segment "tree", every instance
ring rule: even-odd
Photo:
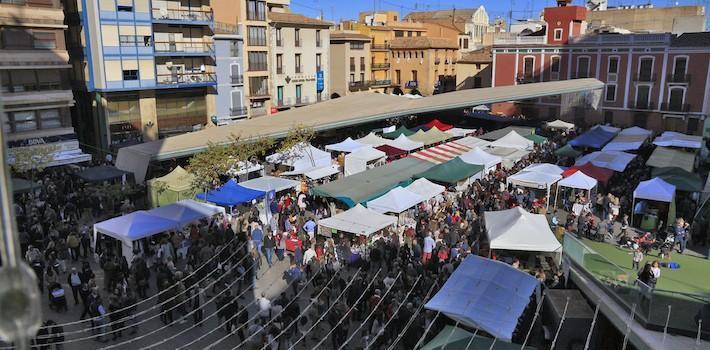
[[[160,196],[168,189],[167,182],[157,180],[152,183],[152,187],[153,187],[156,193],[156,206],[160,208]]]
[[[315,167],[315,162],[314,157],[311,151],[310,145],[315,136],[315,128],[310,127],[299,124],[291,128],[284,139],[280,143],[278,150],[282,155],[282,161],[292,158],[301,153],[305,153],[309,158],[311,165]]]
[[[54,160],[54,155],[57,149],[57,147],[53,145],[33,145],[35,146],[12,148],[10,152],[12,164],[11,165],[13,171],[21,175],[28,177],[33,184],[36,172],[42,172],[46,167],[50,163]],[[34,195],[34,191],[30,191],[30,195]]]

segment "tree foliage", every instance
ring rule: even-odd
[[[57,147],[53,145],[37,145],[33,146],[13,148],[11,152],[11,158],[14,160],[12,164],[12,169],[19,174],[26,174],[35,171],[43,171],[47,164],[48,164],[54,160],[54,155],[57,149]]]
[[[309,146],[314,138],[316,133],[314,128],[299,124],[290,129],[285,138],[279,144],[278,150],[282,155],[282,157],[287,159],[296,155],[304,153],[309,157],[313,166],[315,166],[314,158]]]

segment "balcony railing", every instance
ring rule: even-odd
[[[221,22],[215,22],[214,25],[213,30],[215,34],[226,34],[239,35],[240,33],[240,27],[241,26],[232,24]]]
[[[656,80],[656,75],[654,74],[643,73],[641,74],[636,74],[634,77],[634,81],[641,82],[655,82]]]
[[[371,46],[371,50],[387,50],[390,48],[389,44],[372,44]]]
[[[356,66],[354,65],[350,65],[349,67],[351,72],[355,71],[356,70]]]
[[[183,42],[154,42],[155,51],[159,53],[205,53],[205,54],[214,52],[214,46],[212,42],[198,42],[187,41]]]
[[[390,63],[372,63],[370,67],[374,70],[389,69],[391,65]]]
[[[537,77],[533,75],[522,74],[518,74],[517,79],[516,79],[519,85],[520,84],[534,83],[538,81],[538,77]]]
[[[357,81],[353,82],[349,82],[349,90],[354,92],[355,91],[361,91],[366,90],[372,85],[372,81]]]
[[[302,67],[300,66],[296,66],[295,69],[295,73],[302,73]]]
[[[4,81],[3,84],[0,88],[0,91],[8,93],[17,93],[39,91],[45,91],[68,90],[71,88],[69,83],[63,82],[52,82],[30,83],[26,83],[20,84],[18,83],[10,84]]]
[[[239,74],[241,75],[231,75],[231,83],[239,85],[244,83],[243,75]]]
[[[247,108],[245,107],[234,107],[230,108],[230,116],[242,116],[247,114],[248,112]]]
[[[630,108],[634,109],[647,110],[654,109],[655,105],[653,101],[631,101],[630,104]]]
[[[686,113],[690,111],[690,104],[686,104],[670,103],[665,102],[661,104],[661,111],[674,112]]]
[[[152,12],[153,18],[159,20],[171,20],[192,22],[197,21],[203,22],[208,20],[208,22],[213,20],[213,15],[211,11],[196,10],[178,9],[154,8],[153,7]]]
[[[261,88],[255,89],[251,91],[250,92],[249,98],[259,98],[270,97],[269,91],[268,88],[264,87],[265,88]],[[254,110],[253,108],[252,111]]]
[[[507,45],[511,44],[528,45],[536,45],[545,44],[546,40],[546,36],[518,36],[514,33],[510,33],[510,34],[500,37],[494,39],[494,45]]]
[[[640,44],[657,43],[670,43],[671,37],[671,33],[664,34],[624,34],[614,35],[610,34],[606,35],[588,35],[569,39],[571,43],[598,44],[632,44],[636,43]]]
[[[307,96],[300,96],[302,97],[289,98],[276,100],[276,103],[277,107],[289,107],[294,106],[305,105],[314,102]]]
[[[392,81],[389,79],[385,80],[375,80],[371,82],[371,86],[388,86],[392,85]]]
[[[669,74],[667,77],[667,82],[670,83],[684,83],[686,84],[690,83],[691,78],[691,74]]]
[[[705,293],[682,292],[651,287],[638,280],[636,271],[620,264],[612,259],[590,248],[585,242],[575,238],[570,234],[565,234],[563,241],[563,252],[566,265],[568,262],[575,272],[582,276],[587,282],[600,288],[603,293],[610,297],[610,302],[614,302],[627,312],[634,312],[630,322],[637,322],[645,328],[661,331],[667,329],[669,333],[681,334],[695,339],[699,336],[704,339],[710,338],[710,331],[703,325],[699,326],[697,316],[703,314],[710,303],[710,297]],[[683,285],[683,282],[677,283]]]
[[[358,67],[360,67],[360,71],[365,71],[366,69],[366,65],[362,64]]]
[[[276,69],[276,73],[279,74],[283,74],[283,67],[277,67]]]
[[[192,84],[215,83],[216,79],[215,73],[209,72],[185,72],[182,73],[157,74],[157,84],[162,85]]]

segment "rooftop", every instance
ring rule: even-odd
[[[430,37],[398,37],[390,40],[390,49],[458,49],[458,44],[453,39]]]
[[[342,40],[365,41],[370,41],[373,39],[368,36],[360,33],[356,31],[332,31],[330,35],[331,40]]]
[[[484,48],[479,50],[463,53],[461,57],[456,63],[488,63],[492,62],[492,51],[490,47]]]
[[[333,23],[325,21],[315,18],[308,17],[300,14],[293,13],[273,12],[269,12],[269,20],[271,23],[288,24],[298,25],[317,26],[326,26],[328,27],[333,25]]]
[[[455,9],[449,10],[421,11],[422,12],[412,12],[405,16],[405,19],[413,20],[418,21],[424,21],[432,19],[438,20],[444,19],[449,21],[454,17],[456,21],[460,21],[464,22],[470,20],[481,8]]]
[[[671,40],[671,47],[703,47],[707,48],[710,47],[710,32],[696,32],[694,33],[685,33],[679,36],[675,37]]]

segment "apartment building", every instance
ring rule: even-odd
[[[694,32],[701,32],[706,30],[706,21],[705,8],[699,5],[660,7],[655,7],[649,3],[648,5],[610,7],[600,11],[587,11],[586,20],[591,28],[615,27],[624,29],[632,32],[647,33],[668,33],[678,34]]]
[[[393,83],[391,83],[405,93],[417,93],[426,96],[455,90],[456,80],[456,63],[458,52],[457,41],[445,38],[423,37],[407,37],[405,38],[394,38],[390,43]]]
[[[492,69],[492,51],[489,47],[480,50],[463,53],[456,63],[456,90],[491,87]]]
[[[215,113],[212,122],[218,125],[228,124],[248,117],[248,112],[244,87],[243,68],[244,70],[243,57],[244,49],[243,30],[239,22],[240,9],[244,4],[238,1],[224,0],[212,0],[212,7],[214,15],[214,39],[215,50],[217,93],[215,103]]]
[[[329,77],[331,98],[344,96],[353,92],[368,90],[371,84],[370,78],[370,56],[371,38],[356,31],[331,31],[330,36],[330,62]]]
[[[394,11],[373,12],[364,12],[360,13],[358,22],[347,22],[343,23],[343,29],[350,30],[355,30],[372,39],[370,53],[370,90],[388,93],[393,91],[392,79],[390,42],[396,38],[427,36],[426,28],[420,23],[413,23],[401,21],[398,12]]]
[[[74,163],[90,160],[91,156],[82,152],[75,131],[72,126],[71,109],[75,104],[69,80],[69,57],[65,43],[65,16],[60,0],[34,0],[32,1],[0,1],[0,83],[3,106],[2,122],[11,156],[20,149],[26,150],[39,145],[51,145],[43,166],[50,166]]]
[[[66,11],[70,17],[69,37],[71,42],[77,100],[81,105],[78,111],[84,137],[100,149],[113,152],[122,146],[165,137],[202,128],[215,115],[214,102],[216,84],[213,33],[214,22],[209,0],[182,1],[178,0],[112,0],[90,1],[65,0]]]
[[[679,35],[668,33],[640,34],[585,34],[586,8],[569,6],[548,8],[544,12],[546,28],[543,36],[529,36],[498,40],[493,49],[493,86],[500,86],[567,79],[593,77],[607,84],[601,96],[601,108],[597,111],[583,109],[567,111],[561,98],[551,98],[517,104],[519,108],[527,116],[542,115],[551,118],[561,116],[579,125],[588,125],[596,123],[609,123],[621,126],[635,125],[660,131],[669,130],[702,135],[710,109],[710,32],[690,33]]]
[[[268,34],[272,43],[269,58],[272,63],[270,67],[271,78],[272,104],[277,110],[282,110],[323,101],[329,97],[328,70],[330,63],[329,51],[330,45],[330,27],[332,23],[294,13],[278,12],[269,12],[269,29]],[[256,33],[249,32],[246,39],[266,42],[266,37],[261,37],[264,33],[260,30]]]
[[[473,51],[482,48],[484,43],[484,37],[486,33],[496,31],[490,23],[489,17],[485,7],[481,5],[477,8],[459,9],[417,12],[410,13],[404,18],[407,21],[423,23],[428,30],[430,36],[443,37],[451,39],[457,39],[461,52]]]

